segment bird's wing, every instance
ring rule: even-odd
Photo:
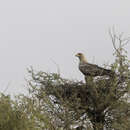
[[[79,66],[80,71],[84,74],[87,75],[89,75],[96,70],[97,66],[97,65],[86,63],[81,63]]]
[[[85,75],[96,75],[94,76],[99,75],[110,73],[108,72],[112,70],[108,70],[98,66],[99,65],[87,63],[83,63],[79,65],[79,68],[81,72]]]

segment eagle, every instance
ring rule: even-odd
[[[106,76],[104,75],[108,76],[111,76],[115,74],[112,70],[107,69],[97,66],[99,65],[88,63],[88,62],[85,57],[83,53],[78,53],[74,56],[78,57],[80,62],[79,63],[79,70],[86,76],[90,76],[94,77],[99,76]]]

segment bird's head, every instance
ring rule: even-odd
[[[81,53],[77,53],[75,56],[79,58],[83,56],[83,54]]]
[[[83,53],[78,53],[74,56],[78,57],[80,61],[87,62],[87,61]]]

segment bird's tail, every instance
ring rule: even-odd
[[[106,75],[110,75],[108,76],[112,77],[116,76],[116,73],[113,71],[108,69],[104,69],[104,73],[105,71]]]

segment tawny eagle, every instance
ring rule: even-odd
[[[111,70],[100,67],[98,65],[94,64],[92,64],[88,63],[84,55],[85,54],[79,53],[78,52],[75,56],[79,58],[80,62],[79,63],[79,70],[86,76],[94,76],[92,77],[98,76],[102,76],[107,75],[111,76],[114,75],[114,72]]]

